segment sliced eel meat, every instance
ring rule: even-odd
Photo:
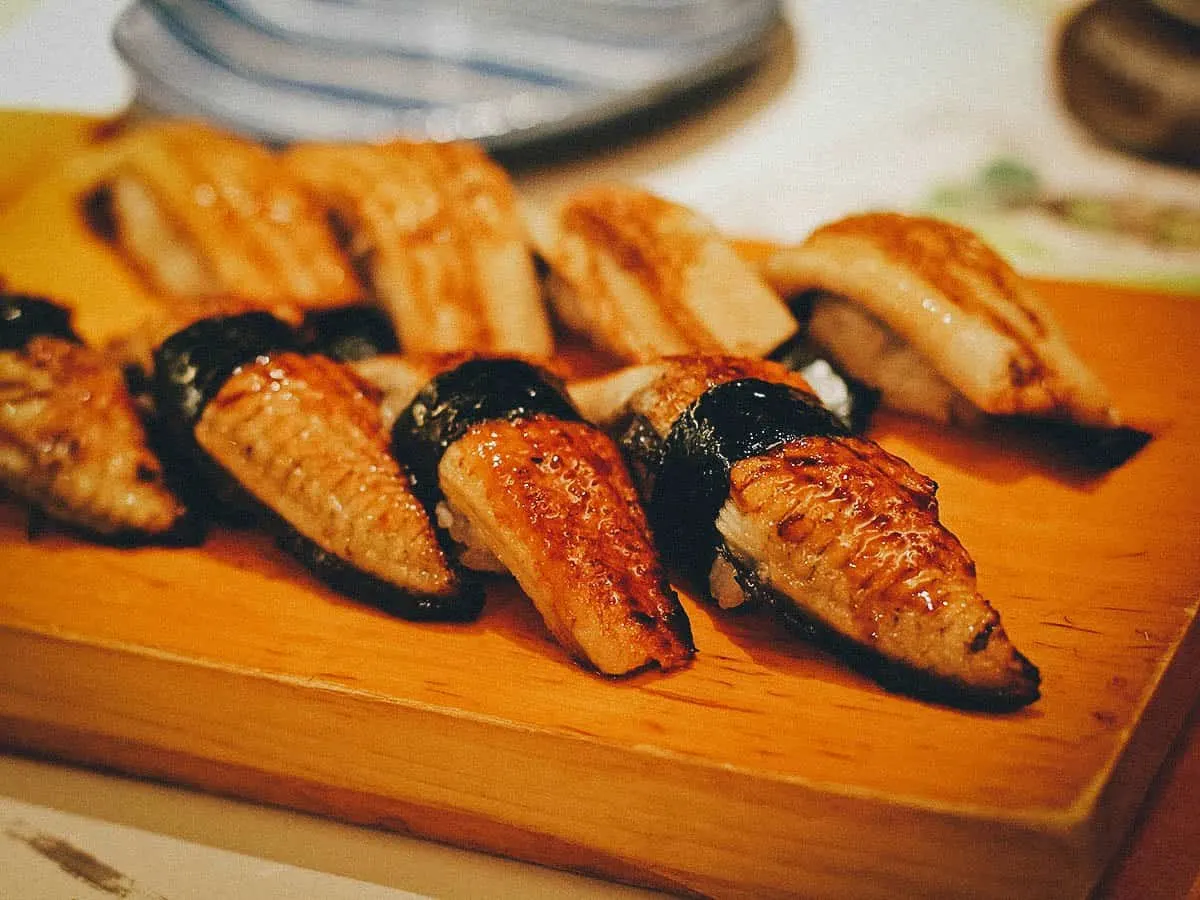
[[[547,357],[553,352],[553,337],[511,178],[479,146],[466,142],[437,143],[397,140],[377,145],[301,144],[284,153],[284,167],[332,209],[353,257],[360,262],[376,298],[389,315],[406,353],[435,353],[465,350]]]
[[[1008,709],[1028,704],[1039,696],[1038,670],[1013,646],[996,611],[977,589],[974,562],[956,537],[940,523],[934,482],[868,439],[850,435],[796,374],[773,362],[713,356],[676,357],[642,367],[622,416],[611,417],[631,460],[661,549],[670,561],[704,585],[722,608],[765,601],[789,623],[821,636],[886,685],[922,696],[973,707]]]
[[[295,336],[285,324],[265,313],[253,312],[237,316],[200,320],[168,338],[156,352],[155,393],[160,409],[173,421],[176,441],[193,441],[196,453],[255,500],[265,525],[274,531],[282,544],[335,589],[409,619],[461,620],[476,617],[483,603],[482,591],[476,583],[463,580],[449,562],[424,506],[415,496],[409,476],[390,453],[374,393],[341,364],[318,355],[296,353]]]
[[[612,438],[580,418],[551,374],[523,359],[488,357],[450,363],[423,386],[394,422],[393,451],[412,469],[416,489],[461,549],[461,563],[480,569],[511,573],[538,610],[551,634],[574,657],[606,675],[621,675],[653,666],[668,670],[684,666],[695,652],[688,619],[664,573],[631,477]]]
[[[263,302],[292,302],[303,307],[334,307],[350,303],[362,297],[362,289],[350,263],[340,249],[325,212],[265,147],[201,123],[177,121],[142,125],[127,136],[128,150],[87,202],[93,222],[102,221],[108,237],[155,289],[168,296],[231,295]]]
[[[0,298],[0,485],[57,519],[104,539],[127,542],[183,536],[186,509],[165,484],[162,464],[149,447],[145,429],[119,369],[96,350],[83,345],[70,327],[69,311],[41,298],[3,294]]]
[[[770,282],[786,297],[803,297],[808,303],[808,336],[853,377],[881,390],[883,405],[943,422],[973,421],[982,415],[1031,417],[1065,421],[1088,427],[1116,428],[1121,420],[1103,384],[1069,346],[1063,332],[1032,286],[969,229],[936,219],[892,213],[866,213],[821,226],[801,244],[776,250],[762,266]]]
[[[764,356],[787,341],[797,330],[796,321],[780,298],[704,217],[684,206],[630,185],[602,184],[576,192],[550,211],[530,209],[527,214],[538,251],[548,266],[547,291],[557,315],[567,327],[588,337],[597,346],[625,362],[642,362],[666,355],[693,352]]]

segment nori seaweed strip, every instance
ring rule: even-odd
[[[1042,419],[993,417],[990,424],[996,431],[996,441],[1010,445],[1024,443],[1030,444],[1021,450],[1032,455],[1046,449],[1056,457],[1091,474],[1101,473],[1119,467],[1141,451],[1154,438],[1152,433],[1130,426],[1107,427],[1081,425],[1076,423]]]
[[[848,436],[848,431],[836,416],[809,395],[793,388],[756,379],[743,379],[723,383],[708,389],[677,418],[663,444],[661,458],[650,490],[647,512],[663,555],[691,576],[705,580],[721,540],[714,523],[717,515],[728,496],[730,470],[737,461],[762,455],[783,444],[810,436]]]
[[[465,622],[477,619],[486,603],[483,583],[473,579],[461,579],[459,591],[451,597],[429,596],[405,591],[356,567],[293,528],[273,511],[264,509],[264,519],[268,528],[275,533],[277,545],[301,562],[320,581],[348,597],[409,621]]]
[[[151,430],[152,441],[167,470],[171,487],[192,507],[229,524],[246,525],[258,517],[259,504],[197,445],[193,430],[205,407],[239,366],[272,353],[295,349],[297,340],[290,326],[266,312],[257,311],[238,315],[200,320],[168,337],[155,351],[152,387],[156,411]]]
[[[398,339],[390,320],[382,310],[374,306],[355,305],[330,310],[309,312],[302,327],[305,334],[304,352],[321,354],[340,362],[355,361],[386,353],[394,353],[400,350]]]
[[[583,421],[560,387],[538,367],[517,359],[471,359],[433,378],[417,395],[397,419],[392,429],[392,451],[411,473],[414,493],[431,510],[440,498],[437,469],[445,450],[475,425],[492,420],[512,420],[544,414],[566,421]]]
[[[275,353],[298,350],[296,335],[288,325],[267,312],[256,311],[233,316],[203,319],[170,336],[154,352],[154,373],[156,397],[161,411],[171,416],[190,429],[199,419],[206,405],[218,392],[235,369],[244,364]]]
[[[35,337],[42,335],[60,338],[75,344],[83,343],[71,324],[71,310],[44,298],[25,294],[0,293],[0,350],[20,350]]]

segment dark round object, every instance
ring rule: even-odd
[[[57,337],[78,344],[83,343],[72,327],[71,322],[72,314],[70,310],[45,298],[23,294],[0,293],[0,350],[15,350],[24,347],[31,339],[40,335]]]
[[[1200,167],[1200,21],[1193,4],[1163,0],[1098,0],[1076,13],[1064,28],[1058,46],[1056,63],[1061,96],[1068,110],[1101,141],[1121,149],[1156,160],[1191,167]],[[1191,9],[1191,17],[1180,12]]]
[[[399,342],[390,320],[382,310],[369,306],[351,306],[331,310],[311,313],[306,320],[304,328],[306,335],[304,352],[321,354],[340,362],[349,362],[400,351]]]

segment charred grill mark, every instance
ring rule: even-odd
[[[272,302],[284,298],[323,306],[359,296],[357,280],[343,258],[321,212],[266,149],[203,125],[167,122],[143,129],[111,177],[111,211],[117,218],[115,230],[103,221],[106,215],[101,195],[92,195],[86,202],[100,231],[112,234],[145,279],[158,287],[202,294],[225,292]],[[162,266],[154,241],[176,244],[177,263],[187,254],[191,276],[180,282],[172,266]],[[126,213],[135,217],[128,224],[142,223],[140,227],[122,230]],[[146,226],[154,222],[168,235],[153,234]]]
[[[707,328],[684,304],[685,274],[695,261],[701,242],[677,221],[684,213],[654,195],[622,191],[598,191],[572,199],[561,212],[562,230],[583,236],[593,251],[590,262],[590,282],[598,285],[604,283],[599,270],[599,252],[607,253],[620,269],[638,281],[672,328],[699,351],[718,351],[720,347]],[[671,223],[671,240],[664,240],[662,232]],[[598,291],[596,297],[606,297],[606,291]]]
[[[516,194],[507,175],[476,146],[453,144],[432,145],[400,140],[376,146],[301,145],[284,156],[285,165],[336,209],[350,240],[343,239],[396,324],[403,345],[423,353],[466,348],[511,348],[518,338],[513,332],[517,323],[538,328],[540,333],[520,336],[540,345],[550,340],[534,275],[516,212]],[[496,279],[497,265],[512,274],[514,260],[523,254],[528,268],[527,283]]]
[[[992,616],[980,629],[968,645],[968,651],[972,653],[979,653],[986,649],[995,630],[999,624],[999,617],[993,612]]]
[[[80,197],[79,212],[88,230],[106,243],[111,244],[115,243],[119,236],[119,223],[113,207],[113,193],[110,185],[102,185]]]
[[[964,272],[982,279],[1006,301],[1005,312],[1012,311],[1037,339],[1046,339],[1049,330],[1037,311],[1022,302],[1018,276],[1007,262],[968,229],[944,221],[889,213],[872,213],[848,218],[820,227],[812,236],[818,239],[824,235],[866,239],[881,252],[903,267],[911,269],[944,294],[949,301],[966,312],[982,316],[999,331],[1020,344],[1027,340],[1015,323],[1004,315],[993,305],[981,299],[978,288]]]

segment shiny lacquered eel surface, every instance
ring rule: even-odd
[[[339,364],[322,356],[305,356],[295,351],[296,336],[288,326],[263,311],[197,322],[168,338],[155,353],[155,393],[160,415],[177,446],[190,444],[200,470],[229,479],[253,499],[258,518],[275,533],[281,544],[329,584],[353,597],[407,618],[457,620],[474,618],[482,607],[482,593],[476,584],[465,584],[449,564],[422,504],[414,495],[407,475],[389,453],[377,406],[361,382]]]
[[[674,353],[698,352],[764,356],[793,336],[798,326],[782,300],[736,252],[712,224],[691,209],[631,185],[615,183],[590,186],[571,195],[551,210],[530,209],[527,214],[539,254],[548,266],[547,292],[558,316],[567,327],[587,336],[595,346],[624,361],[639,362]]]
[[[1011,643],[996,612],[976,589],[974,562],[959,541],[939,522],[934,483],[869,440],[851,435],[795,374],[772,362],[722,357],[676,357],[641,368],[642,388],[635,389],[616,425],[623,448],[632,458],[660,547],[673,563],[696,580],[722,608],[761,603],[773,607],[787,623],[825,641],[891,688],[960,705],[1002,709],[1022,706],[1038,699],[1039,673]]]
[[[553,352],[553,340],[524,227],[518,215],[516,192],[508,174],[477,145],[460,142],[440,143],[397,140],[379,144],[296,144],[283,155],[282,166],[332,210],[351,256],[356,260],[381,308],[387,313],[407,353],[433,353],[469,350],[479,352],[517,352],[545,358]]]
[[[397,418],[392,431],[392,449],[413,471],[416,490],[462,550],[461,562],[472,567],[510,572],[533,602],[551,633],[574,657],[608,675],[620,675],[650,666],[672,669],[685,665],[694,653],[690,625],[660,563],[632,481],[615,444],[602,432],[582,420],[552,375],[520,359],[477,358],[454,364],[431,379]]]
[[[885,405],[940,421],[969,421],[984,415],[1037,417],[1101,428],[1116,428],[1122,422],[1105,386],[1069,345],[1065,334],[1033,287],[972,231],[944,221],[895,213],[866,213],[821,226],[800,245],[777,249],[762,266],[770,282],[787,297],[805,297],[807,333],[853,376],[878,389]]]
[[[184,536],[185,508],[165,485],[161,463],[148,446],[145,429],[118,367],[97,351],[83,345],[71,327],[70,311],[49,301],[24,295],[0,295],[0,485],[53,517],[109,541],[132,542]]]
[[[126,149],[120,161],[84,203],[94,228],[115,244],[126,260],[159,292],[168,296],[233,295],[261,302],[292,301],[302,306],[335,307],[360,299],[362,292],[356,274],[343,256],[323,211],[266,148],[200,123],[176,121],[143,125],[125,136]]]

